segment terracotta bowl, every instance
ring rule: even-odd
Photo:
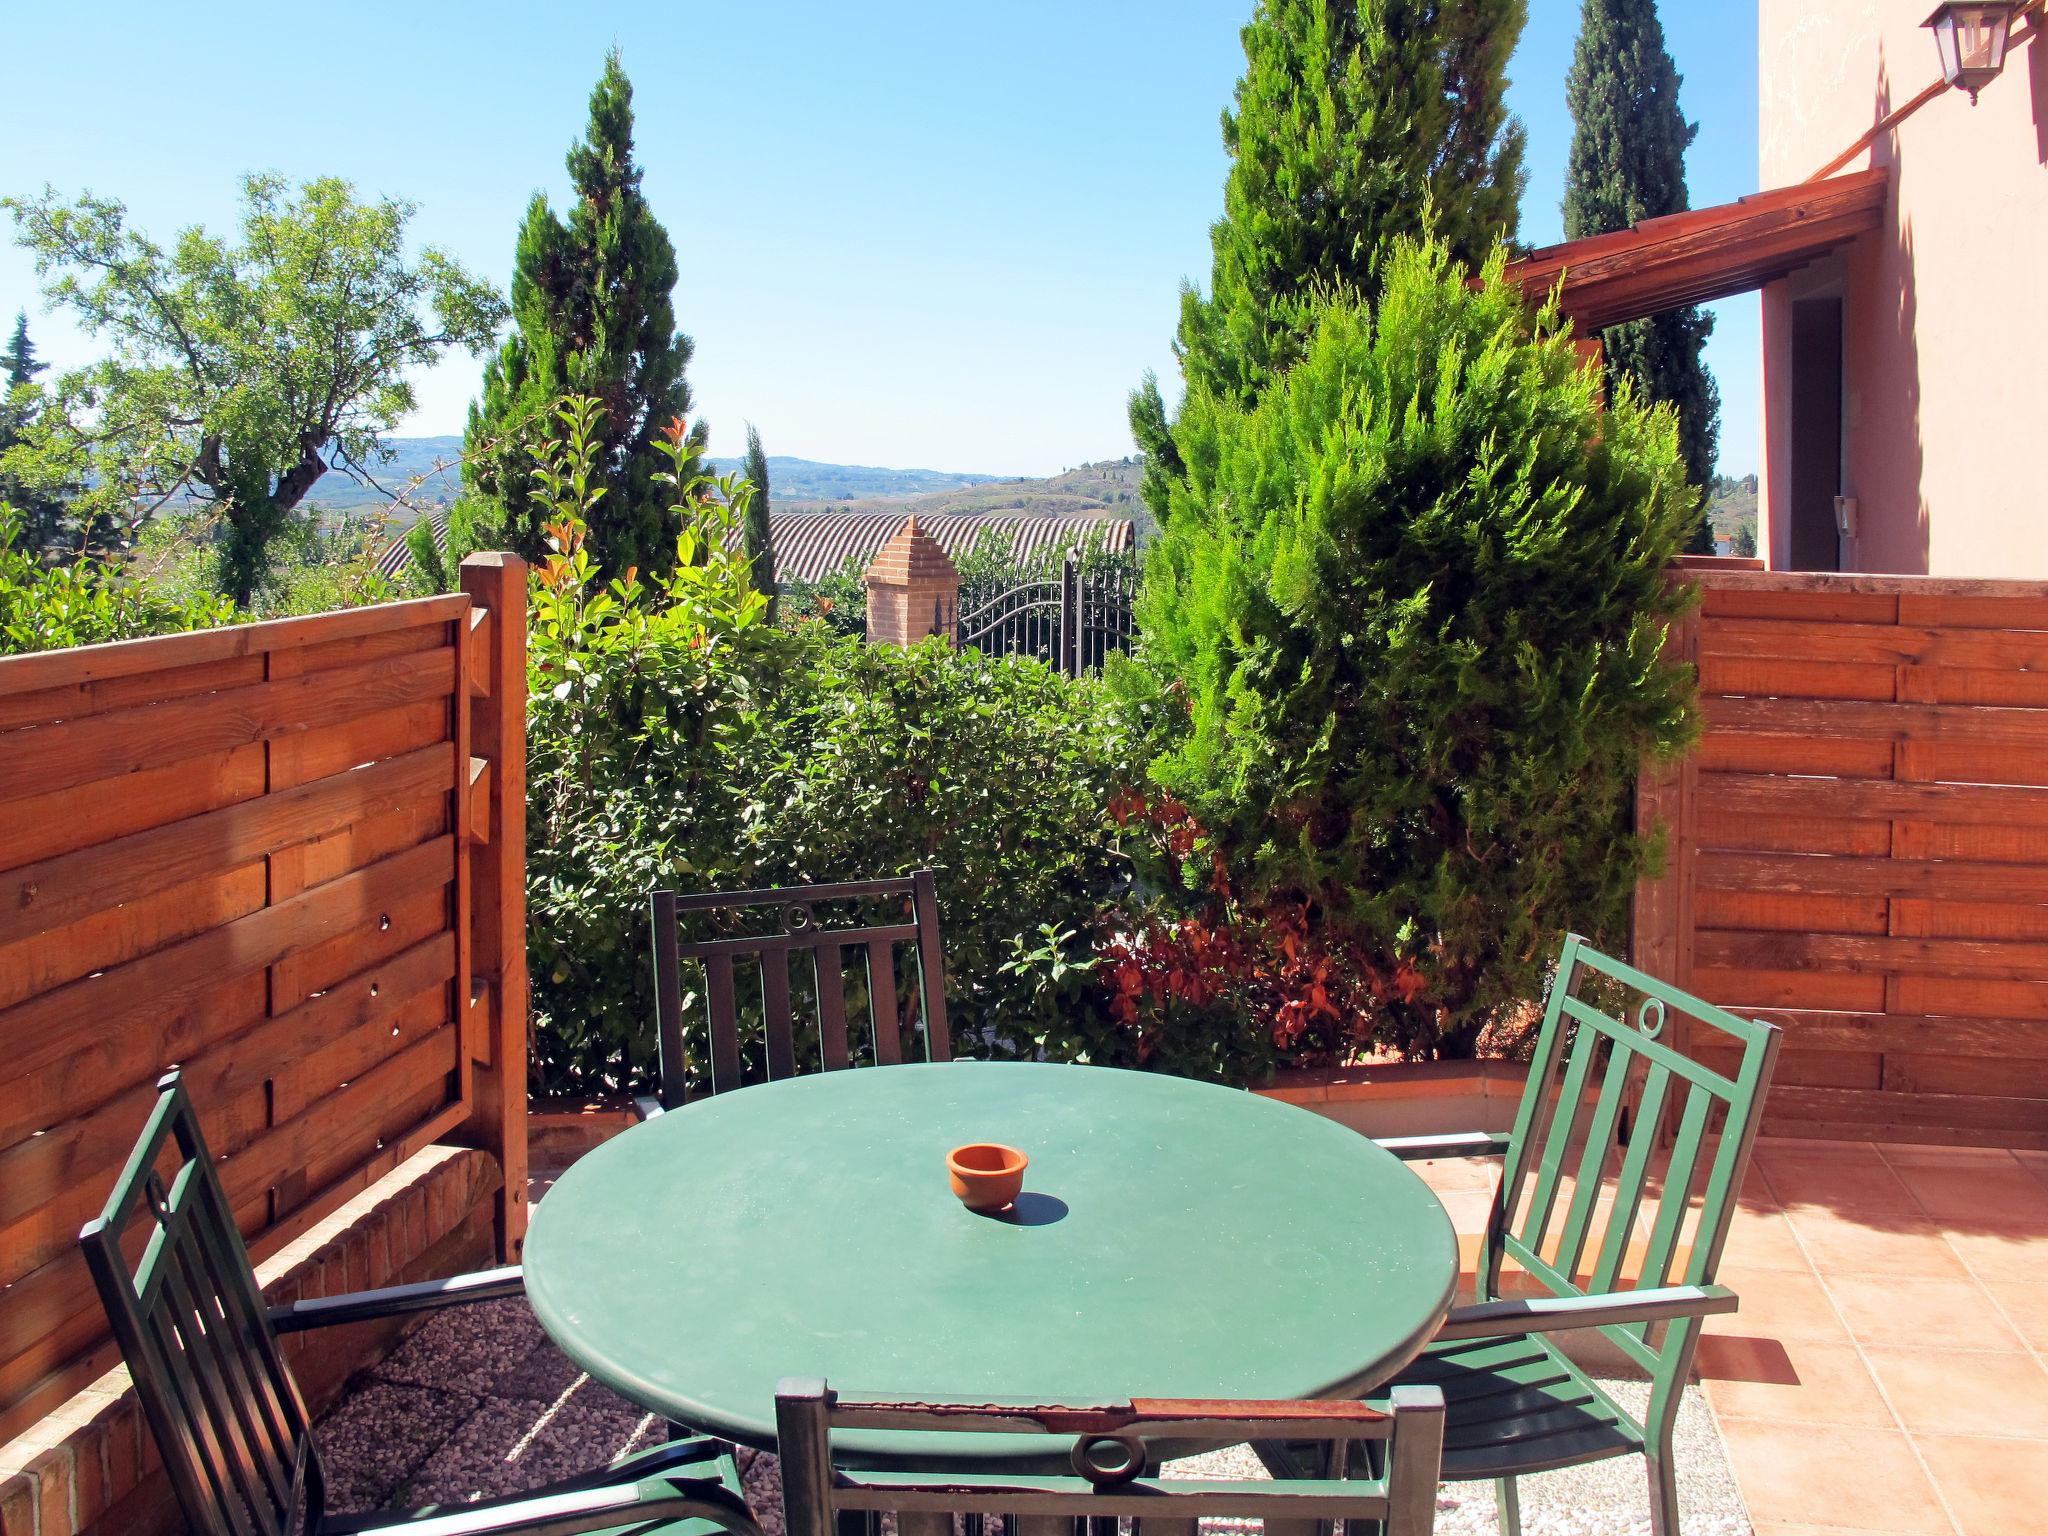
[[[1022,1189],[1024,1172],[1028,1164],[1028,1156],[1014,1148],[994,1143],[971,1143],[951,1149],[946,1158],[953,1193],[971,1210],[984,1213],[998,1211],[1012,1204]]]

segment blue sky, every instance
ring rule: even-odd
[[[1035,474],[1130,451],[1123,399],[1146,367],[1174,382],[1170,343],[1182,277],[1204,282],[1226,166],[1216,122],[1243,64],[1237,35],[1253,0],[889,0],[585,6],[358,3],[342,10],[217,1],[196,7],[106,0],[93,8],[13,7],[1,27],[11,58],[0,191],[85,190],[120,198],[160,242],[190,222],[227,230],[244,170],[334,175],[420,205],[414,231],[502,285],[524,204],[537,187],[562,198],[563,162],[606,48],[617,42],[633,79],[647,191],[679,247],[678,321],[698,342],[690,377],[718,453],[735,452],[750,418],[770,451],[844,462]],[[1664,13],[1689,115],[1703,123],[1688,162],[1695,205],[1756,190],[1755,8],[1668,4]],[[1510,95],[1532,141],[1522,238],[1554,241],[1570,127],[1563,86],[1577,28],[1578,0],[1532,0]],[[1709,356],[1724,393],[1723,470],[1747,473],[1756,459],[1758,322],[1753,295],[1723,305]],[[92,344],[40,314],[31,265],[10,245],[0,249],[0,309],[27,308],[46,357],[61,365],[85,360]],[[421,407],[404,432],[458,432],[480,365],[460,353],[420,380]]]

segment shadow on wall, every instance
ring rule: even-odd
[[[2048,167],[2048,44],[2039,31],[2026,43],[2028,76],[2032,117],[2035,126],[2037,161]]]
[[[1856,419],[1881,407],[1890,418],[1864,439],[1863,463],[1872,465],[1886,484],[1858,487],[1853,478],[1846,479],[1847,493],[1878,506],[1895,505],[1910,495],[1914,509],[1914,528],[1891,550],[1881,550],[1875,563],[1865,556],[1866,540],[1859,537],[1854,568],[1927,573],[1931,552],[1929,506],[1922,492],[1924,453],[1920,414],[1921,394],[1913,231],[1900,211],[1900,134],[1896,127],[1872,143],[1871,164],[1887,168],[1890,182],[1882,237],[1890,242],[1890,251],[1881,256],[1874,240],[1861,274],[1873,299],[1889,284],[1897,288],[1888,337],[1879,332],[1873,303],[1869,344],[1884,351],[1882,372],[1865,367],[1861,401],[1854,400],[1846,425],[1852,435],[1860,424]],[[1872,122],[1880,122],[1892,110],[1893,94],[1888,67],[1881,46]],[[1882,459],[1874,461],[1870,450],[1878,441],[1886,444]],[[1854,346],[1853,323],[1844,343]]]

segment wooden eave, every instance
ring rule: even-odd
[[[1882,167],[1758,193],[1724,204],[1648,220],[1622,231],[1541,248],[1507,266],[1506,275],[1539,300],[1562,278],[1561,307],[1583,335],[1623,322],[1756,289],[1827,254],[1840,245],[1880,226],[1887,196],[1888,171]]]

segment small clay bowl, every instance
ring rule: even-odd
[[[994,1143],[971,1143],[954,1148],[947,1155],[946,1161],[953,1192],[968,1209],[982,1213],[997,1212],[1012,1204],[1021,1191],[1028,1157],[1016,1148]]]

